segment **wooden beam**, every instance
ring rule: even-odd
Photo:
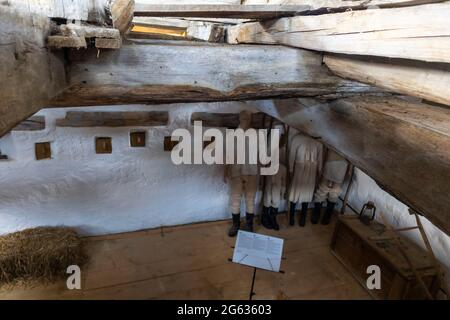
[[[35,113],[65,86],[65,76],[64,65],[59,56],[48,52],[46,48],[46,38],[50,29],[50,22],[48,18],[25,9],[22,11],[18,9],[0,4],[0,77],[1,81],[0,92],[0,137],[13,128],[22,121]]]
[[[113,27],[119,30],[121,34],[127,34],[131,27],[134,14],[135,0],[116,0],[112,2],[110,8],[111,16]]]
[[[173,5],[151,5],[149,4],[137,3],[135,7],[134,16],[159,17],[189,17],[212,18],[228,18],[251,19],[266,19],[289,16],[293,16],[300,13],[308,11],[311,7],[300,5]]]
[[[95,41],[95,47],[101,49],[120,49],[122,45],[122,41],[121,38],[115,39],[100,38],[96,38]]]
[[[11,6],[23,10],[27,10],[35,14],[52,18],[72,20],[79,21],[83,21],[102,26],[112,26],[124,33],[130,25],[133,16],[134,0],[15,0],[10,2]]]
[[[393,59],[387,59],[371,57],[359,57],[344,55],[327,55],[324,56],[324,63],[330,68],[332,72],[341,77],[358,81],[383,88],[391,91],[417,97],[430,101],[450,106],[450,64],[436,63],[429,63],[417,61]]]
[[[345,80],[332,75],[322,63],[322,56],[312,52],[278,46],[234,46],[204,43],[194,44],[178,43],[170,44],[161,43],[124,45],[119,51],[102,52],[97,59],[97,50],[75,51],[69,53],[70,66],[66,69],[70,83],[69,89],[51,101],[50,106],[57,107],[144,103],[163,103],[180,102],[245,100],[272,97],[324,96],[329,95],[336,97],[366,92],[381,92],[369,86]]]
[[[450,15],[450,1],[441,3],[400,8],[367,10],[309,16],[301,16],[261,22],[246,23],[230,27],[228,34],[228,43],[247,43],[282,44],[302,48],[320,51],[349,54],[367,55],[420,60],[431,62],[450,62],[450,25],[447,20]]]
[[[178,19],[152,18],[142,18],[133,20],[133,27],[127,38],[154,39],[164,39],[187,40],[195,40],[211,42],[224,42],[225,29],[221,24],[198,21],[193,21]]]
[[[54,48],[58,49],[63,48],[85,48],[87,47],[87,43],[85,38],[83,37],[74,36],[70,36],[52,35],[54,36],[49,36],[47,40],[47,46],[51,48]]]
[[[312,11],[327,12],[341,12],[349,9],[356,10],[366,9],[372,7],[389,8],[420,5],[424,4],[442,2],[448,0],[368,0],[350,0],[352,1],[344,0],[244,0],[243,4],[248,5],[266,4],[273,5],[279,4],[288,5],[306,5],[310,6]]]
[[[35,131],[44,130],[45,128],[45,117],[43,116],[33,116],[23,121],[13,128],[13,131]]]
[[[168,112],[164,111],[138,112],[94,112],[72,111],[67,111],[65,118],[56,120],[56,126],[63,127],[119,127],[142,126],[165,126],[168,122]]]
[[[235,113],[221,113],[199,112],[195,112],[191,114],[191,124],[194,124],[195,121],[202,121],[202,125],[205,127],[222,128],[228,128],[230,129],[237,128],[239,124],[239,114]],[[264,118],[265,114],[261,112],[252,114],[252,122],[251,127],[257,129],[263,129],[267,127],[264,123]]]
[[[337,100],[329,104],[320,103],[311,99],[295,99],[251,102],[250,104],[295,128],[312,136],[319,137],[322,142],[342,155],[377,181],[380,186],[404,203],[422,214],[443,231],[450,235],[450,197],[450,125],[450,109],[413,102],[397,98],[371,97],[353,97]]]

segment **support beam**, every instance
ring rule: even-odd
[[[335,97],[350,95],[365,92],[381,92],[369,86],[345,80],[331,74],[322,63],[322,55],[311,52],[279,46],[234,46],[203,43],[194,45],[184,43],[174,44],[125,44],[120,50],[109,52],[102,52],[97,59],[97,50],[71,51],[69,58],[70,62],[67,72],[70,83],[70,88],[54,99],[50,105],[55,107],[145,103],[165,103],[180,102],[246,100],[274,97],[322,96],[331,95]]]
[[[13,131],[37,131],[44,130],[45,128],[45,117],[43,116],[33,116],[23,121],[13,128]]]
[[[378,56],[420,60],[431,62],[450,62],[450,25],[447,20],[450,15],[450,1],[441,3],[401,8],[385,9],[376,9],[310,16],[301,16],[261,22],[246,23],[230,27],[228,34],[228,43],[244,43],[281,44],[313,50],[337,53]]]
[[[155,39],[194,40],[212,42],[224,42],[225,29],[221,24],[198,21],[193,21],[181,19],[167,18],[157,18],[140,17],[133,19],[133,27],[127,38]]]
[[[387,59],[371,57],[359,57],[344,55],[327,55],[324,56],[324,61],[333,73],[344,78],[358,81],[379,87],[391,91],[421,98],[430,101],[450,106],[450,64],[436,63],[429,63],[417,61],[393,59]]]
[[[56,126],[63,127],[119,127],[142,126],[163,126],[167,125],[169,116],[167,111],[136,112],[96,112],[74,111],[67,111],[65,118],[56,120]]]
[[[407,101],[397,98],[369,97],[353,97],[339,100],[329,104],[323,104],[311,99],[296,99],[250,102],[251,105],[299,130],[312,136],[319,137],[321,141],[341,154],[377,181],[380,186],[404,203],[424,215],[439,228],[450,235],[450,197],[450,125],[450,109]]]
[[[278,5],[309,5],[312,11],[327,12],[341,12],[350,9],[355,10],[359,10],[377,6],[381,8],[389,8],[411,6],[432,3],[442,2],[447,0],[368,0],[350,0],[352,1],[344,0],[244,0],[243,4],[248,5],[257,5],[261,4]]]
[[[121,34],[126,34],[130,30],[132,23],[135,4],[135,0],[116,0],[111,3],[110,10],[113,27],[119,30]]]
[[[46,38],[50,29],[49,19],[29,11],[24,11],[0,4],[0,82],[0,137],[16,126],[20,122],[35,113],[65,86],[65,79],[64,64],[60,58],[46,50]]]
[[[183,17],[216,18],[226,18],[249,19],[271,19],[279,17],[293,16],[307,11],[311,8],[309,6],[295,5],[173,5],[154,5],[139,3],[137,3],[134,12],[134,16],[151,17]]]
[[[9,1],[11,6],[19,10],[27,10],[37,15],[45,16],[50,18],[54,18],[88,22],[102,26],[112,26],[124,33],[130,25],[133,17],[134,4],[134,0],[16,0]]]
[[[191,124],[193,125],[195,121],[202,121],[202,125],[205,127],[222,128],[227,128],[231,129],[239,127],[239,113],[219,113],[199,112],[195,112],[191,114]],[[261,112],[252,114],[252,120],[251,127],[257,129],[265,129],[266,127],[264,122],[265,114]]]

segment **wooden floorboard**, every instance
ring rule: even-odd
[[[253,268],[232,263],[227,260],[231,257],[235,240],[225,235],[229,225],[228,221],[213,222],[171,227],[166,227],[112,235],[86,238],[86,250],[90,257],[89,263],[82,268],[82,290],[67,290],[63,281],[48,285],[20,286],[0,289],[0,299],[248,299],[252,282]],[[370,299],[368,295],[339,262],[330,253],[329,246],[334,226],[311,225],[309,221],[305,229],[296,225],[288,228],[285,215],[280,215],[280,224],[282,229],[278,232],[266,230],[256,223],[256,232],[285,238],[284,257],[281,269],[286,273],[275,273],[261,270],[257,270],[254,287],[254,299]]]

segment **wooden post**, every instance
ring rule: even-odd
[[[431,245],[429,241],[420,219],[419,215],[415,211],[410,209],[410,212],[413,212],[414,215],[416,220],[419,231],[424,242],[430,257],[431,257],[435,266],[438,275],[439,281],[441,286],[445,292],[447,297],[447,300],[450,300],[450,293],[447,284],[445,280],[444,273],[435,256]]]
[[[350,164],[349,167],[350,177],[349,181],[345,194],[342,207],[340,211],[341,214],[344,214],[348,201],[349,194],[352,186],[355,168],[353,164]]]

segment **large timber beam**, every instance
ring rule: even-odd
[[[387,8],[410,6],[430,3],[434,3],[446,1],[447,0],[350,0],[352,1],[346,0],[244,0],[243,4],[248,5],[267,4],[274,5],[278,4],[289,5],[309,5],[312,11],[325,12],[338,12],[350,9],[354,10],[370,8],[374,7]]]
[[[80,21],[89,22],[96,25],[107,26],[112,26],[124,33],[129,27],[133,16],[134,4],[134,0],[43,0],[15,0],[10,2],[10,6],[20,10],[27,10],[36,15],[46,16],[51,18],[55,18]]]
[[[36,112],[64,87],[65,83],[64,65],[60,59],[45,48],[46,37],[50,29],[49,19],[45,16],[41,16],[27,10],[22,10],[0,3],[0,115],[0,137],[10,130],[23,120]]]
[[[134,16],[159,17],[184,17],[215,18],[259,19],[266,19],[289,16],[293,16],[300,13],[308,11],[311,7],[302,5],[207,5],[203,4],[183,5],[176,5],[172,4],[164,5],[157,5],[137,3],[134,12]]]
[[[406,204],[424,215],[437,226],[450,235],[450,151],[450,109],[403,100],[398,98],[368,97],[353,97],[334,101],[329,104],[321,103],[311,99],[296,99],[255,101],[250,104],[295,128],[312,136],[319,137],[321,141],[343,155],[373,178],[387,191]]]
[[[51,101],[50,106],[57,107],[144,103],[164,103],[181,102],[243,100],[260,99],[270,97],[324,96],[329,95],[333,97],[364,92],[373,92],[379,90],[363,84],[345,80],[332,74],[322,63],[322,55],[312,52],[279,46],[236,46],[209,44],[164,43],[142,44],[136,43],[123,46],[120,50],[109,52],[102,52],[98,58],[96,50],[80,51],[73,51],[69,57],[70,62],[67,72],[70,83],[70,88]]]
[[[376,9],[308,16],[299,16],[259,22],[246,23],[230,27],[228,34],[228,43],[247,43],[282,44],[302,48],[320,51],[348,54],[366,55],[421,60],[431,62],[450,62],[450,25],[447,20],[450,15],[450,1],[440,3],[400,8],[384,9]]]
[[[450,106],[450,64],[438,63],[430,63],[410,60],[388,59],[362,56],[358,57],[345,55],[330,55],[328,54],[324,56],[324,62],[330,69],[334,73],[344,78],[350,79],[387,89],[387,90],[421,98],[430,101]]]

